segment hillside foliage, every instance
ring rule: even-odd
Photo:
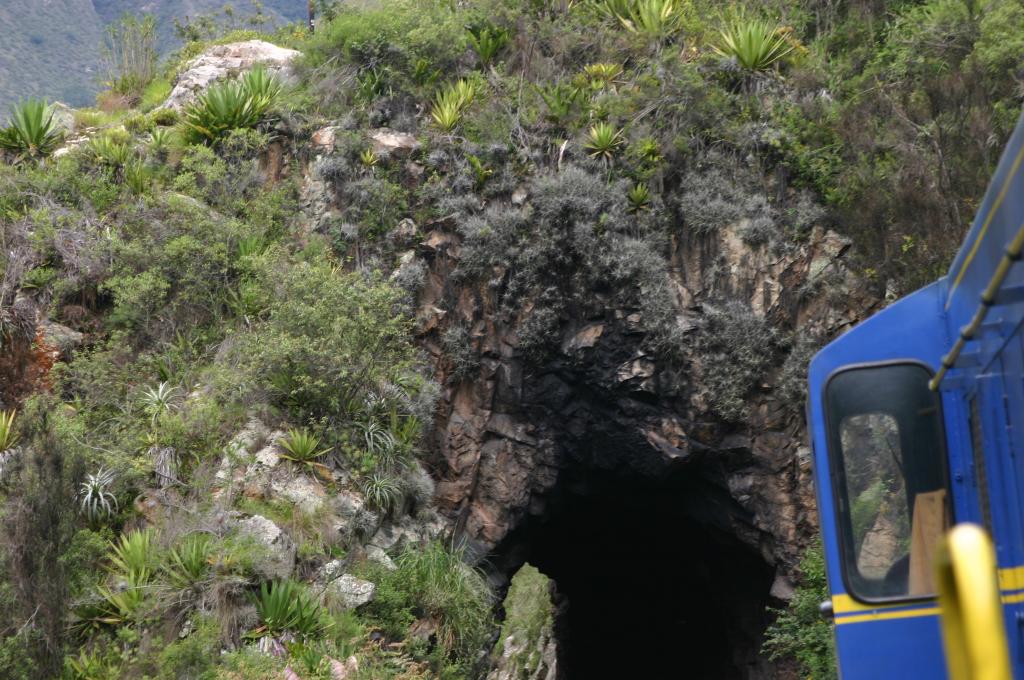
[[[280,83],[258,70],[213,87],[182,115],[158,107],[177,68],[220,35],[206,24],[182,35],[193,40],[167,63],[124,70],[99,100],[118,104],[75,112],[71,131],[91,138],[56,155],[57,137],[26,152],[16,145],[18,115],[4,127],[0,187],[3,276],[0,286],[0,355],[12,376],[0,384],[6,444],[0,452],[0,615],[0,662],[12,678],[280,678],[287,667],[304,679],[331,677],[333,661],[359,656],[359,678],[470,678],[483,676],[496,623],[489,585],[455,545],[437,541],[396,551],[394,570],[354,561],[379,523],[414,516],[431,502],[432,481],[419,467],[439,388],[415,343],[413,307],[427,273],[402,240],[400,225],[449,225],[462,244],[453,279],[493,290],[501,316],[517,319],[518,350],[535,365],[557,348],[565,318],[596,294],[622,308],[639,310],[645,347],[683,365],[691,352],[703,353],[708,410],[725,423],[743,422],[748,397],[776,378],[796,396],[813,342],[754,314],[737,299],[709,300],[695,329],[679,324],[668,255],[672,243],[696,243],[734,226],[746,245],[779,255],[791,251],[819,228],[833,228],[854,241],[855,267],[879,296],[904,294],[942,274],[958,245],[1020,109],[1024,85],[1024,10],[1018,0],[939,0],[839,3],[822,0],[775,0],[726,6],[709,0],[382,0],[317,4],[321,21],[312,35],[298,24],[267,37],[303,52],[294,84]],[[321,516],[276,498],[225,494],[217,473],[231,461],[233,437],[256,417],[282,430],[282,458],[329,493],[354,495],[366,506],[349,536],[328,535]],[[804,563],[807,584],[770,634],[770,652],[795,658],[815,678],[830,677],[828,635],[807,609],[824,584],[813,554]],[[357,611],[319,603],[312,577],[327,561],[347,558],[379,587],[375,600]],[[268,556],[224,519],[256,514],[272,518],[297,545],[298,566],[286,579],[260,571]],[[469,380],[481,369],[469,326],[451,325],[442,338],[451,382]],[[409,157],[375,148],[366,131],[384,127],[416,137]],[[36,326],[37,314],[84,334],[74,352],[58,349]],[[333,208],[311,216],[302,183],[307,170]],[[164,517],[147,516],[144,500],[158,490],[176,510]],[[315,159],[311,135],[330,124],[334,148]]]

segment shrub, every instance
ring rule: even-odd
[[[409,547],[396,560],[397,570],[390,572],[383,570],[374,574],[374,580],[378,585],[379,598],[365,606],[367,614],[382,622],[391,634],[401,634],[413,619],[409,612],[415,610],[440,622],[436,640],[447,655],[471,658],[484,646],[493,626],[492,594],[483,575],[465,563],[462,550],[448,550],[438,541],[419,548]]]
[[[460,324],[452,326],[446,330],[442,337],[442,346],[452,363],[452,374],[457,381],[471,377],[478,371],[480,366],[480,358],[474,347],[469,330],[464,326]]]
[[[110,76],[109,87],[116,93],[129,97],[133,103],[138,100],[154,75],[157,55],[156,48],[156,21],[153,15],[145,15],[141,19],[126,13],[118,22],[110,25],[107,29],[104,51]]]
[[[756,316],[744,303],[730,301],[720,305],[705,305],[706,324],[698,341],[697,346],[703,368],[705,393],[712,408],[726,420],[739,420],[746,412],[746,399],[751,390],[764,378],[778,344],[778,333],[763,318]]]
[[[42,100],[29,99],[12,107],[9,126],[0,130],[0,149],[5,149],[15,154],[16,158],[33,160],[48,156],[56,149],[63,139],[63,133],[53,121],[53,109]]]
[[[365,279],[359,274],[341,272],[324,263],[301,262],[293,265],[279,259],[266,262],[257,274],[269,296],[266,309],[266,320],[254,326],[253,331],[239,336],[238,358],[275,404],[285,406],[299,422],[312,418],[337,419],[360,401],[367,389],[408,369],[415,355],[409,333],[410,321],[395,309],[402,299],[399,291],[376,279]]]
[[[777,620],[767,629],[763,650],[771,659],[794,658],[799,665],[803,674],[815,680],[834,680],[837,676],[832,625],[821,617],[818,604],[830,598],[825,569],[823,551],[819,543],[806,551],[800,565],[802,577],[787,608],[782,610],[770,610],[777,615]]]

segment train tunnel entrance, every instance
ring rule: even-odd
[[[542,514],[528,518],[506,541],[499,557],[511,571],[527,560],[555,582],[555,635],[558,646],[558,679],[565,680],[620,678],[715,680],[749,680],[780,677],[759,651],[770,616],[767,611],[774,572],[748,538],[752,529],[727,491],[690,470],[654,478],[591,471],[565,472]]]

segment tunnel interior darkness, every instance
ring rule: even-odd
[[[755,549],[735,537],[737,505],[722,488],[689,471],[656,480],[590,471],[559,480],[556,494],[550,498],[543,513],[524,522],[506,541],[504,558],[510,569],[526,560],[556,582],[555,636],[559,644],[558,677],[563,680],[619,678],[722,680],[768,677],[759,649],[768,620],[766,612],[774,572]]]

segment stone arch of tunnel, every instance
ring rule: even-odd
[[[559,680],[623,678],[714,680],[777,678],[787,675],[759,653],[770,618],[766,607],[779,604],[769,596],[775,572],[762,555],[757,536],[744,510],[730,497],[716,465],[691,461],[681,468],[639,472],[576,466],[561,470],[555,488],[545,498],[540,512],[527,517],[498,547],[490,562],[500,576],[509,577],[526,561],[553,580]]]

